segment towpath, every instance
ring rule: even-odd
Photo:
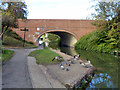
[[[15,52],[13,57],[9,60],[7,62],[3,63],[2,70],[2,87],[5,88],[32,88],[32,86],[29,73],[27,62],[27,55],[32,51],[37,50],[35,49],[39,49],[41,48],[29,49],[19,48],[13,49],[7,48],[5,49],[13,50]]]
[[[2,88],[32,88],[32,86],[30,78],[27,64],[26,51],[25,49],[9,49],[12,50],[15,52],[13,57],[8,61],[3,64],[2,71]]]

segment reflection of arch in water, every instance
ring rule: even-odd
[[[38,37],[37,43],[38,45],[38,41],[40,37],[40,36],[46,33],[51,33],[59,35],[61,38],[61,45],[64,46],[74,47],[74,45],[77,41],[78,38],[77,35],[74,34],[74,33],[67,30],[49,30],[45,31],[41,33],[40,34]]]

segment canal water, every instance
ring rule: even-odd
[[[90,88],[116,88],[120,87],[120,68],[119,70],[120,64],[119,66],[120,62],[120,57],[112,55],[105,54],[101,53],[92,52],[83,50],[80,50],[81,59],[85,59],[85,60],[87,59],[91,61],[91,63],[96,69],[94,77],[91,81],[91,83],[89,83],[88,88],[85,89],[88,90]],[[63,52],[69,55],[73,55],[72,56],[77,54],[74,49],[74,48],[65,47],[61,47],[61,52]]]

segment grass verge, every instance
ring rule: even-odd
[[[32,56],[36,58],[36,63],[39,64],[47,65],[50,64],[55,64],[60,62],[56,60],[52,61],[53,58],[57,56],[61,56],[60,55],[52,51],[47,48],[44,49],[36,50],[30,53],[29,56]]]
[[[4,49],[3,51],[4,53],[2,55],[2,62],[4,62],[8,60],[13,56],[14,52],[14,51]]]

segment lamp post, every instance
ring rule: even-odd
[[[24,28],[25,29],[21,29],[21,31],[24,31],[24,37],[23,46],[24,48],[25,42],[26,31],[28,31],[28,29]]]

